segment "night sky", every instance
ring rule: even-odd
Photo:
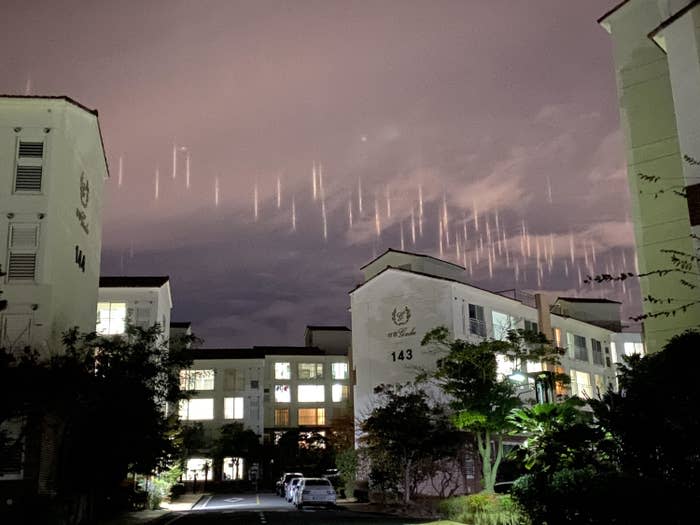
[[[639,312],[638,286],[582,285],[579,274],[634,270],[634,250],[610,38],[595,20],[614,4],[613,0],[324,1],[267,2],[199,1],[3,1],[0,92],[13,94],[67,95],[99,111],[110,168],[103,215],[102,275],[170,275],[174,302],[173,320],[189,320],[208,346],[301,344],[305,324],[349,324],[349,292],[361,281],[359,267],[388,248],[403,248],[440,257],[440,231],[444,258],[467,266],[466,279],[489,290],[540,288],[561,295],[603,296],[623,301],[625,317]]]

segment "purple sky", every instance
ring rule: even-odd
[[[301,344],[305,324],[349,324],[348,293],[360,280],[359,267],[388,247],[399,248],[402,227],[406,249],[439,256],[439,219],[447,206],[449,240],[443,235],[444,258],[473,266],[469,280],[488,289],[538,289],[536,246],[540,245],[541,288],[564,295],[606,296],[624,301],[626,316],[639,312],[638,287],[592,287],[578,282],[578,273],[633,270],[633,240],[609,36],[594,21],[614,4],[611,0],[521,2],[517,0],[252,2],[210,1],[41,2],[5,0],[2,28],[0,92],[22,94],[68,95],[99,111],[111,172],[105,195],[102,274],[170,274],[177,320],[190,320],[206,346],[241,346],[255,344]],[[417,222],[419,186],[424,200],[423,235],[412,241],[411,210]],[[323,196],[312,197],[312,165],[323,165]],[[521,252],[523,223],[532,244],[529,257]],[[173,144],[178,146],[176,176],[173,180]],[[257,222],[253,214],[255,186],[259,194]],[[190,188],[186,188],[186,159],[190,157]],[[327,240],[323,235],[322,209],[326,208]],[[361,179],[363,212],[359,211],[358,184]],[[296,231],[292,231],[292,195],[296,213]],[[155,172],[159,170],[158,196],[155,200]],[[280,208],[277,204],[277,179],[281,185]],[[354,214],[349,228],[348,202]]]

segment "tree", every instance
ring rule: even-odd
[[[166,403],[176,404],[187,395],[180,390],[179,371],[191,363],[186,345],[192,338],[169,342],[162,337],[162,329],[157,325],[147,330],[129,326],[124,336],[102,337],[95,333],[81,334],[74,328],[64,335],[65,352],[41,360],[36,352],[27,351],[19,358],[4,351],[0,360],[0,380],[6,388],[1,418],[22,417],[27,423],[24,428],[32,432],[42,431],[41,440],[53,443],[54,449],[50,471],[53,487],[61,497],[72,499],[80,495],[92,500],[99,495],[108,496],[130,472],[147,475],[165,468],[177,455],[172,436],[178,425],[177,414],[167,414]]]
[[[433,377],[451,400],[450,404],[455,413],[453,421],[457,428],[466,430],[474,434],[481,461],[484,490],[493,493],[499,467],[503,457],[503,441],[513,427],[508,417],[512,410],[522,405],[523,401],[518,395],[514,383],[506,377],[499,377],[497,359],[499,355],[515,364],[515,370],[521,370],[526,362],[536,362],[551,366],[558,365],[562,350],[551,346],[544,335],[522,330],[508,330],[507,340],[486,340],[477,344],[462,340],[450,341],[447,328],[439,327],[425,334],[422,345],[433,344],[447,353],[439,361]],[[566,376],[544,371],[540,374],[553,386],[554,381],[567,381]]]
[[[700,423],[696,408],[700,402],[700,394],[694,385],[694,374],[700,364],[700,332],[690,331],[671,339],[661,352],[644,357],[634,355],[620,369],[620,392],[607,391],[601,399],[580,400],[575,398],[558,405],[539,405],[514,411],[510,418],[517,432],[526,435],[527,439],[519,450],[519,456],[528,470],[527,474],[517,479],[512,493],[527,511],[533,523],[631,524],[652,522],[678,524],[688,522],[684,515],[690,502],[697,502],[700,488],[700,446],[697,439]],[[592,406],[593,412],[581,410],[584,405]]]
[[[700,368],[700,331],[688,331],[670,340],[661,352],[642,357],[638,355],[630,356],[625,364],[620,367],[620,392],[609,392],[600,400],[592,400],[591,405],[600,424],[615,439],[617,456],[621,470],[633,476],[651,480],[678,494],[685,494],[696,498],[700,491],[700,415],[697,410],[700,405],[700,391],[697,387],[697,373]]]
[[[239,422],[234,422],[221,427],[219,436],[214,444],[214,460],[216,463],[214,471],[217,472],[225,457],[231,457],[237,470],[239,466],[239,460],[243,459],[245,465],[256,461],[260,458],[261,447],[259,438],[252,429],[245,429],[243,424]]]
[[[454,451],[463,443],[464,437],[460,432],[456,432],[440,405],[431,405],[429,397],[424,391],[412,384],[403,385],[380,385],[374,389],[379,398],[378,403],[361,425],[362,432],[361,443],[371,462],[370,478],[374,484],[388,488],[402,488],[404,502],[408,504],[417,484],[426,476],[422,469],[424,461],[431,461],[453,455]]]

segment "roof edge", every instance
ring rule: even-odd
[[[462,270],[466,269],[460,265],[426,254],[405,251],[392,248],[388,248],[387,250],[364,265],[359,269],[362,270],[390,252],[403,254],[418,257],[422,257],[431,259],[460,268]]]
[[[695,7],[700,6],[700,0],[692,0],[690,3],[663,21],[654,29],[646,35],[651,39],[654,40],[658,33],[659,33],[672,24],[677,20],[686,14]]]

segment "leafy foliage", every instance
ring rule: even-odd
[[[404,501],[408,502],[416,485],[425,475],[422,462],[431,461],[453,455],[464,443],[465,436],[454,428],[440,406],[432,406],[426,393],[414,385],[380,385],[374,390],[379,397],[378,404],[363,422],[361,427],[363,432],[361,443],[371,462],[370,479],[374,485],[387,490],[403,491]]]
[[[700,427],[700,417],[697,412],[700,394],[694,384],[694,375],[700,364],[700,332],[692,331],[673,338],[661,352],[644,357],[632,356],[620,371],[620,393],[609,391],[599,400],[592,399],[587,402],[593,409],[592,415],[581,411],[583,404],[580,400],[570,400],[560,405],[540,405],[515,411],[510,418],[517,430],[529,436],[518,453],[530,471],[515,481],[512,493],[527,511],[534,523],[556,524],[560,523],[611,524],[661,523],[678,524],[688,522],[683,516],[690,502],[697,502],[700,482],[700,446],[697,437]]]
[[[471,525],[529,525],[529,519],[516,502],[507,495],[499,495],[487,492],[483,492],[478,494],[449,498],[441,502],[439,506],[440,513],[447,519]]]
[[[168,415],[165,411],[166,403],[176,403],[186,395],[179,389],[179,371],[191,363],[185,346],[192,338],[168,342],[163,339],[161,328],[157,325],[147,330],[129,326],[125,336],[101,337],[94,333],[82,334],[75,329],[64,334],[65,352],[42,360],[36,352],[27,351],[18,357],[4,351],[0,352],[0,382],[4,389],[0,421],[22,416],[27,423],[24,429],[50,429],[51,435],[43,435],[41,439],[53,439],[57,452],[52,471],[54,484],[61,493],[92,492],[107,493],[119,484],[128,472],[146,474],[165,469],[177,454],[172,437],[178,427],[177,415]]]
[[[487,340],[477,344],[462,340],[449,341],[446,327],[439,327],[425,334],[422,345],[432,344],[445,351],[446,355],[440,359],[434,377],[440,386],[452,399],[451,405],[454,411],[453,422],[457,428],[467,430],[475,435],[478,449],[481,459],[485,491],[493,492],[503,454],[503,438],[513,428],[509,415],[512,410],[521,406],[523,402],[517,393],[515,384],[507,378],[498,377],[497,355],[501,355],[515,364],[516,369],[520,369],[528,362],[536,362],[553,366],[557,366],[562,350],[551,346],[543,335],[521,330],[509,330],[506,340]],[[565,376],[556,376],[555,380],[567,380]],[[492,453],[492,441],[495,445],[495,457]]]

